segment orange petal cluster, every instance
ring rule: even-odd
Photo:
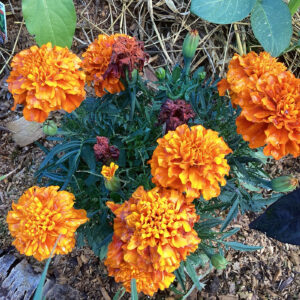
[[[104,178],[109,181],[114,177],[116,171],[119,167],[118,165],[113,162],[112,163],[111,161],[110,166],[103,165],[101,173]]]
[[[104,264],[108,267],[109,275],[115,277],[116,282],[122,282],[128,292],[130,289],[130,282],[132,278],[136,279],[138,292],[143,292],[148,295],[151,295],[159,289],[163,290],[169,286],[176,277],[171,273],[178,268],[182,260],[185,260],[188,255],[196,250],[200,241],[195,230],[193,228],[194,224],[199,218],[196,213],[194,205],[188,202],[183,194],[177,191],[165,189],[157,187],[149,191],[145,191],[141,185],[133,194],[129,200],[122,204],[116,204],[112,202],[107,202],[107,204],[116,216],[114,223],[114,234],[113,239],[108,248],[107,258]]]
[[[143,43],[138,41],[133,37],[123,34],[115,34],[110,36],[104,35],[99,35],[97,39],[90,45],[85,53],[83,53],[84,60],[83,61],[83,67],[86,73],[88,85],[93,81],[96,95],[101,97],[107,93],[107,92],[112,94],[117,93],[125,89],[123,84],[120,79],[120,78],[124,77],[124,68],[128,69],[130,74],[133,69],[141,70],[143,68],[144,62],[147,56],[144,51]]]
[[[248,141],[251,148],[256,148],[264,146],[264,154],[279,159],[288,154],[292,154],[295,158],[300,155],[300,79],[297,79],[291,72],[287,71],[285,66],[272,57],[266,51],[259,54],[252,52],[243,56],[235,54],[229,65],[229,70],[227,74],[227,78],[220,81],[218,87],[220,95],[224,95],[226,90],[229,90],[233,104],[238,105],[242,108],[241,115],[236,119],[237,132],[243,136],[244,140]]]
[[[230,167],[224,157],[232,151],[224,141],[222,137],[218,137],[218,133],[209,129],[208,130],[200,125],[189,127],[185,124],[177,127],[175,131],[170,131],[162,138],[158,139],[158,145],[153,154],[152,158],[149,162],[151,166],[152,180],[155,184],[163,187],[175,189],[181,192],[185,192],[188,199],[192,200],[202,195],[205,200],[208,200],[219,195],[220,191],[219,182],[222,186],[226,184],[224,176],[229,174]]]
[[[12,70],[7,80],[9,90],[12,94],[14,98],[14,104],[13,111],[18,103],[24,105],[23,115],[27,121],[43,122],[47,119],[49,112],[63,109],[69,113],[78,107],[85,98],[85,92],[84,88],[85,80],[85,76],[84,72],[80,70],[81,60],[67,49],[56,46],[52,47],[51,42],[41,47],[33,46],[15,55],[12,61]]]
[[[60,236],[56,249],[53,254],[65,254],[71,252],[75,245],[75,232],[78,227],[88,221],[86,211],[82,209],[77,210],[73,208],[75,198],[73,194],[66,191],[58,191],[59,186],[40,187],[34,186],[27,190],[20,198],[18,203],[12,203],[12,210],[8,212],[7,219],[8,227],[11,234],[15,239],[13,244],[21,254],[32,256],[41,261],[49,257],[58,237]]]

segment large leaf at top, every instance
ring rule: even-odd
[[[249,226],[251,229],[255,229],[264,232],[268,236],[276,239],[282,242],[291,244],[300,245],[300,188],[282,197],[270,206],[267,209],[264,213],[252,222]]]
[[[61,0],[57,1],[53,0],[22,0],[22,10],[28,32],[35,36],[36,43],[40,46],[49,42],[55,45],[63,47],[71,47],[73,37],[76,25],[76,14],[73,0]]]
[[[252,9],[256,1],[257,0],[192,0],[191,7],[191,12],[204,19],[211,22],[221,24],[227,24],[242,20],[243,19],[248,16]]]
[[[266,51],[270,52],[272,56],[278,56],[286,49],[287,49],[290,43],[292,34],[292,29],[291,14],[289,9],[286,3],[281,0],[262,0],[256,2],[251,14],[251,22],[253,31],[255,36]]]

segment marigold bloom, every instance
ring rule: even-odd
[[[181,99],[176,100],[172,100],[168,99],[166,102],[165,101],[161,107],[161,108],[158,119],[158,123],[161,124],[166,123],[166,133],[170,130],[175,130],[179,125],[186,124],[189,120],[194,118],[195,117],[195,113],[192,108],[190,104],[185,101]]]
[[[276,160],[288,154],[292,154],[295,158],[300,155],[300,79],[295,78],[291,72],[287,71],[284,65],[278,62],[267,53],[263,52],[258,55],[251,52],[247,55],[242,57],[236,55],[230,63],[227,78],[219,83],[219,92],[222,96],[228,88],[233,103],[240,106],[243,109],[236,121],[237,127],[237,132],[243,136],[244,140],[248,141],[251,148],[256,148],[264,146],[264,155],[272,155]]]
[[[107,166],[103,165],[101,173],[106,180],[110,181],[114,176],[116,171],[119,167],[118,165],[113,162],[112,163],[111,161],[110,166]]]
[[[65,254],[71,252],[75,245],[75,232],[77,228],[88,220],[85,210],[73,208],[75,198],[73,194],[66,191],[58,191],[58,186],[41,187],[34,186],[27,190],[20,198],[18,203],[12,203],[12,210],[8,212],[7,219],[8,227],[11,234],[15,239],[13,244],[21,254],[29,256],[34,256],[37,260],[41,261],[49,257],[52,250],[57,239],[61,235],[56,248],[53,254]]]
[[[12,94],[14,98],[14,105],[12,109],[14,110],[17,104],[23,104],[24,108],[23,113],[26,120],[31,121],[42,122],[46,120],[50,112],[62,109],[70,113],[79,106],[85,98],[85,92],[84,88],[85,80],[85,76],[84,72],[79,70],[81,64],[81,60],[67,49],[56,46],[52,47],[51,42],[39,48],[36,45],[15,55],[12,61],[12,70],[7,80],[9,90]]]
[[[186,193],[187,197],[192,199],[198,197],[202,194],[203,198],[208,200],[219,195],[220,191],[219,183],[224,186],[226,183],[224,176],[229,174],[230,168],[224,156],[232,152],[224,141],[222,137],[218,137],[218,133],[209,129],[209,131],[200,125],[194,126],[190,129],[185,123],[174,130],[170,131],[162,138],[158,139],[158,145],[153,154],[152,158],[149,162],[151,166],[152,182],[163,187],[168,187]]]
[[[116,278],[125,278],[129,283],[131,278],[136,278],[139,291],[152,295],[158,288],[163,289],[169,286],[174,279],[172,272],[178,268],[182,260],[185,260],[188,255],[196,250],[200,241],[193,227],[199,218],[196,213],[194,205],[188,202],[183,194],[175,190],[170,190],[157,187],[149,191],[145,191],[141,185],[133,194],[129,200],[122,204],[116,204],[112,202],[106,202],[116,216],[114,223],[114,234],[112,243],[109,245],[107,257],[105,264],[108,268],[110,275]],[[139,277],[135,277],[136,272],[143,274],[139,283]],[[149,284],[144,286],[144,278],[148,278]],[[149,293],[148,287],[154,290]],[[124,282],[124,286],[129,290],[130,284],[127,288]],[[118,280],[123,282],[126,280]]]
[[[95,92],[97,96],[101,97],[108,92],[112,94],[117,93],[124,90],[124,86],[120,80],[121,77],[124,77],[124,68],[127,68],[130,74],[133,69],[142,70],[145,60],[147,56],[144,51],[143,43],[138,41],[133,37],[128,36],[124,34],[115,34],[110,36],[104,35],[99,35],[97,39],[91,44],[83,55],[84,58],[83,63],[83,67],[86,73],[88,84],[94,83]]]

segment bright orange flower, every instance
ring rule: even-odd
[[[131,198],[121,205],[110,202],[106,202],[116,216],[114,223],[114,233],[113,240],[108,249],[107,258],[105,262],[111,275],[120,278],[126,278],[129,283],[131,278],[135,278],[140,289],[138,289],[146,294],[152,295],[158,288],[163,289],[169,286],[174,279],[174,277],[171,273],[179,267],[181,261],[186,259],[188,255],[196,250],[200,241],[193,227],[199,218],[196,213],[194,205],[188,202],[183,194],[175,190],[170,190],[157,187],[147,192],[141,185],[133,194]],[[149,277],[149,287],[153,288],[151,293],[147,290],[147,286],[144,287],[143,278]],[[139,277],[135,277],[136,271],[143,275],[139,283]],[[129,286],[125,288],[129,290],[130,286]]]
[[[220,82],[219,87],[219,92],[222,96],[227,88],[230,92],[232,102],[242,108],[242,112],[236,121],[237,127],[237,132],[243,136],[244,140],[248,141],[251,148],[256,148],[264,146],[264,155],[272,155],[275,159],[279,159],[287,154],[291,154],[295,157],[300,156],[300,79],[295,78],[291,72],[287,71],[284,65],[278,62],[267,53],[265,51],[259,55],[252,52],[247,55],[242,57],[236,55],[230,63],[227,78]]]
[[[114,176],[116,171],[119,167],[118,165],[113,162],[112,163],[111,161],[110,166],[103,165],[101,173],[106,180],[110,181]]]
[[[19,252],[28,256],[34,256],[37,260],[41,261],[49,257],[52,250],[57,239],[61,235],[56,248],[53,254],[65,254],[71,252],[75,245],[75,232],[78,227],[88,221],[86,211],[82,209],[78,210],[73,208],[75,196],[67,191],[58,191],[59,187],[55,186],[44,187],[40,188],[35,186],[27,190],[20,198],[18,203],[12,203],[12,210],[8,212],[7,219],[8,227],[11,234],[15,239],[13,243]]]
[[[198,197],[202,194],[203,198],[208,200],[219,195],[220,191],[219,183],[224,186],[226,183],[224,176],[229,174],[230,168],[224,156],[232,152],[224,141],[222,137],[218,137],[218,133],[209,129],[209,131],[200,125],[194,126],[190,128],[185,124],[177,127],[175,131],[170,131],[162,138],[158,139],[158,145],[153,154],[152,159],[148,162],[151,164],[152,182],[163,187],[168,187],[186,193],[187,197],[193,199]]]
[[[46,120],[50,112],[62,109],[70,113],[79,106],[85,98],[85,92],[84,88],[85,80],[85,76],[84,72],[79,70],[81,64],[81,60],[67,49],[56,46],[52,47],[51,42],[39,48],[34,46],[19,53],[12,59],[12,70],[8,79],[7,79],[9,91],[13,94],[14,100],[14,104],[13,111],[17,104],[23,104],[24,108],[23,113],[26,120],[31,121],[42,122]]]
[[[117,93],[125,89],[119,78],[124,77],[124,68],[128,69],[130,74],[133,69],[142,70],[145,60],[147,56],[144,51],[143,43],[138,41],[133,37],[123,34],[115,34],[110,36],[104,35],[99,35],[97,39],[91,44],[83,55],[84,58],[83,63],[83,67],[86,73],[88,85],[93,81],[96,95],[101,97],[108,92],[112,94]]]

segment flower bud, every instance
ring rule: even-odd
[[[280,192],[288,192],[292,191],[297,188],[299,183],[298,179],[292,176],[293,175],[288,175],[286,176],[282,176],[272,179],[271,184],[273,191]]]
[[[52,120],[48,121],[48,120],[44,122],[43,129],[44,134],[47,135],[52,136],[56,134],[57,132],[57,127],[56,123]]]
[[[161,67],[157,69],[155,73],[157,78],[160,80],[164,80],[165,78],[166,73],[164,68]]]
[[[111,180],[106,180],[105,178],[104,184],[106,189],[112,192],[115,192],[119,190],[120,188],[120,181],[118,177],[114,176]]]
[[[218,270],[220,270],[225,269],[228,263],[228,261],[220,254],[214,254],[211,258],[211,262],[214,267]]]
[[[185,59],[192,59],[194,56],[198,45],[200,40],[200,37],[197,30],[193,30],[189,33],[188,33],[184,41],[182,51],[183,55]]]

